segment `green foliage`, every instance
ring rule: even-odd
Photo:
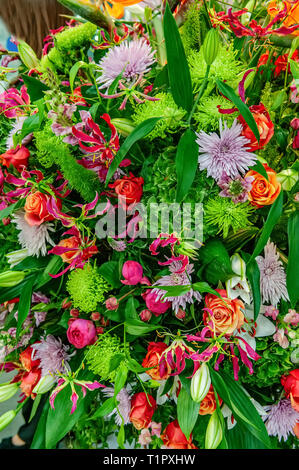
[[[225,118],[218,110],[217,105],[224,109],[228,109],[232,107],[232,103],[220,95],[212,94],[200,102],[194,114],[194,119],[197,124],[197,131],[203,130],[207,132],[216,131],[219,129],[219,119],[225,119],[229,128],[236,117],[236,113],[230,114],[225,115]]]
[[[5,114],[0,114],[0,154],[1,154],[7,151],[6,144],[7,137],[13,126],[12,127],[13,120],[8,119],[3,115]]]
[[[110,362],[116,354],[123,354],[123,348],[120,343],[120,340],[117,336],[106,333],[101,335],[100,335],[97,341],[94,345],[88,347],[88,350],[86,358],[86,362],[88,367],[94,374],[99,376],[101,380],[108,380],[112,382],[114,381],[116,376],[117,370],[110,371]],[[121,362],[118,369],[122,367],[123,362]]]
[[[110,290],[111,288],[105,280],[98,272],[97,268],[93,267],[89,264],[85,264],[84,269],[76,269],[70,272],[67,282],[66,287],[71,297],[72,301],[74,307],[79,309],[80,311],[88,313],[96,310],[98,303],[102,303],[105,298],[104,294]]]
[[[187,55],[193,50],[198,51],[203,43],[204,37],[208,31],[208,27],[205,10],[201,2],[197,1],[193,1],[190,5],[185,15],[185,21],[181,28],[182,39],[185,51]]]
[[[135,106],[132,118],[135,124],[138,125],[147,119],[155,117],[162,117],[163,119],[159,120],[153,129],[147,137],[152,140],[157,137],[165,138],[167,132],[174,132],[181,127],[181,122],[186,113],[183,109],[178,107],[169,93],[161,93],[156,94],[155,98],[159,98],[159,101],[146,101],[145,103]]]
[[[211,198],[204,207],[204,221],[207,225],[218,226],[218,233],[222,233],[224,238],[226,238],[231,228],[234,233],[243,228],[248,227],[251,223],[248,218],[254,210],[248,203],[235,204],[228,198],[219,197]]]

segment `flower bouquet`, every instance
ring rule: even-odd
[[[60,0],[75,13],[62,28],[48,32],[40,60],[26,42],[17,39],[18,53],[2,49],[1,77],[9,83],[0,96],[0,207],[1,211],[0,336],[1,373],[15,371],[14,379],[0,385],[0,403],[19,392],[18,408],[0,414],[0,430],[10,423],[26,403],[32,403],[31,418],[40,414],[30,448],[55,449],[61,440],[68,448],[229,449],[298,448],[299,423],[298,248],[299,216],[298,212],[299,86],[299,7],[297,1],[172,1],[122,1],[104,2]],[[12,72],[16,73],[13,85],[9,80]]]

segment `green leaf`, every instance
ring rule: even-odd
[[[159,117],[153,117],[155,118],[150,118],[144,121],[137,126],[134,130],[125,140],[112,162],[109,168],[106,179],[105,186],[107,186],[111,178],[130,149],[137,141],[143,138],[151,132],[154,128],[157,122],[163,118]]]
[[[299,213],[297,212],[292,214],[288,222],[288,240],[289,250],[287,270],[287,288],[292,306],[294,309],[299,297],[299,245],[298,241],[299,227]]]
[[[43,98],[44,98],[44,92],[50,89],[45,84],[39,80],[25,74],[21,74],[22,78],[24,82],[27,87],[27,91],[30,97],[30,99],[32,103]]]
[[[184,386],[183,386],[180,391],[177,402],[177,414],[179,425],[186,438],[189,439],[191,433],[194,427],[196,422],[199,415],[200,403],[197,403],[192,400],[191,396],[188,392]]]
[[[110,397],[101,405],[91,417],[90,419],[95,419],[103,417],[107,415],[113,411],[116,407],[116,401],[115,397]]]
[[[0,220],[9,216],[15,210],[24,205],[25,201],[21,199],[20,199],[15,203],[11,204],[7,207],[6,208],[1,210],[0,213]]]
[[[37,394],[33,402],[33,405],[31,410],[30,417],[28,423],[30,423],[34,417],[36,413],[38,406],[41,400],[42,396],[41,394]]]
[[[210,287],[208,283],[204,282],[198,282],[193,284],[192,285],[192,289],[196,291],[198,291],[202,293],[209,293],[214,295],[220,298],[221,299],[222,297],[217,291]]]
[[[174,297],[183,295],[191,290],[191,285],[165,286],[163,284],[163,290],[167,291],[166,292],[166,294],[164,294],[162,298],[164,299],[168,297]],[[162,285],[161,288],[162,290]]]
[[[82,61],[77,61],[71,68],[69,74],[69,79],[71,91],[73,94],[74,86],[74,81],[77,75],[80,68],[88,66],[89,65]]]
[[[127,300],[125,308],[125,319],[129,321],[131,320],[135,320],[139,321],[139,317],[136,311],[136,307],[135,306],[137,303],[136,299],[132,296]]]
[[[168,4],[166,6],[163,23],[167,59],[169,80],[173,98],[177,105],[190,112],[193,105],[193,98],[191,76],[180,34],[175,20]]]
[[[104,278],[113,288],[117,288],[121,286],[120,277],[118,267],[118,262],[116,261],[109,261],[104,263],[99,267],[98,271]]]
[[[232,101],[237,108],[252,131],[256,138],[259,143],[260,140],[260,136],[257,125],[252,114],[249,109],[247,105],[237,96],[232,88],[228,85],[218,79],[217,78],[216,83],[218,88],[221,93],[231,101]]]
[[[250,256],[249,254],[242,252],[242,256],[246,263],[246,275],[250,283],[253,295],[254,311],[254,320],[256,320],[259,314],[261,305],[260,281],[260,271],[256,260],[252,260],[248,263]]]
[[[36,288],[39,288],[46,284],[52,280],[52,277],[48,275],[50,274],[48,273],[54,274],[54,275],[58,273],[62,266],[63,262],[60,256],[56,255],[52,256],[51,256],[47,265],[44,270],[39,276],[36,280],[37,283]]]
[[[235,419],[243,425],[246,429],[246,431],[250,433],[266,447],[264,448],[270,448],[270,440],[264,423],[250,399],[245,393],[239,384],[235,381],[227,374],[223,372],[220,374],[210,367],[209,366],[212,383],[216,391],[231,410]]]
[[[124,355],[122,354],[117,354],[110,359],[109,368],[109,372],[111,372],[117,368],[124,359]]]
[[[41,120],[39,113],[36,113],[26,118],[23,124],[20,136],[20,140],[23,140],[23,138],[35,131],[39,129],[41,123],[40,118]]]
[[[31,302],[33,287],[35,281],[35,277],[30,277],[25,284],[21,291],[21,293],[18,308],[17,334],[17,338],[19,336],[22,326],[29,313]]]
[[[180,139],[177,150],[176,155],[176,165],[177,181],[176,202],[180,203],[186,195],[192,185],[195,176],[198,163],[198,146],[196,142],[196,135],[191,129],[187,129]]]
[[[45,445],[46,426],[47,418],[50,406],[49,401],[50,400],[46,400],[44,407],[43,406],[42,412],[37,425],[32,442],[30,448],[31,449],[45,449]]]
[[[125,434],[124,423],[122,423],[117,437],[117,442],[119,446],[120,449],[123,449],[124,447],[125,438]]]
[[[127,367],[123,364],[119,369],[117,372],[115,379],[114,388],[114,397],[116,397],[121,390],[125,386],[127,379],[128,371]]]
[[[268,180],[268,175],[262,163],[258,160],[257,160],[254,166],[249,167],[249,169],[258,173]]]
[[[282,213],[283,203],[283,191],[281,190],[278,196],[272,205],[265,223],[260,237],[256,245],[249,261],[249,264],[253,260],[260,254],[267,242],[271,234],[274,227],[278,221]]]
[[[155,330],[159,328],[161,328],[161,326],[157,325],[146,324],[146,323],[141,321],[135,320],[127,320],[125,323],[125,328],[127,333],[134,336],[141,336],[145,334]]]
[[[234,275],[231,266],[231,261],[228,252],[223,244],[220,240],[210,240],[203,246],[202,246],[199,252],[199,258],[201,262],[204,267],[204,276],[207,281],[211,284],[216,284],[220,281],[224,282]]]
[[[246,428],[239,423],[237,423],[233,428],[227,431],[226,435],[229,449],[266,449],[265,445],[252,434],[247,432]]]

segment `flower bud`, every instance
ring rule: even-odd
[[[104,333],[104,328],[102,327],[96,327],[96,333],[99,335]]]
[[[22,250],[18,250],[10,252],[5,255],[9,264],[11,268],[25,259],[28,255],[28,250],[26,249],[20,249]]]
[[[176,314],[175,313],[176,318],[181,320],[185,318],[186,314],[186,313],[183,309],[179,308]]]
[[[92,312],[91,317],[91,318],[93,321],[97,321],[101,319],[102,318],[99,312]]]
[[[0,431],[1,431],[12,422],[16,415],[17,414],[15,410],[10,410],[1,415],[0,418]]]
[[[143,322],[147,322],[151,319],[152,315],[152,314],[149,309],[145,309],[143,310],[142,310],[140,314],[139,313],[140,318]]]
[[[18,50],[20,58],[24,65],[29,69],[33,69],[38,67],[39,65],[39,61],[34,51],[25,41],[19,40],[18,45]]]
[[[292,169],[287,169],[282,171],[276,175],[277,179],[281,184],[283,190],[289,191],[294,185],[298,180],[298,173],[296,170]]]
[[[219,34],[217,30],[213,28],[209,30],[209,31],[206,35],[203,46],[203,53],[206,64],[209,66],[214,62],[218,54],[219,48]]]
[[[12,287],[16,285],[21,282],[24,278],[26,274],[22,271],[6,271],[1,273],[0,274],[0,287]]]
[[[215,410],[210,419],[206,430],[205,441],[205,449],[216,449],[221,442],[223,437],[223,433],[221,424],[217,411],[216,412]]]
[[[67,309],[71,308],[72,304],[72,302],[67,298],[65,299],[64,299],[62,303],[61,308],[66,310]]]
[[[119,304],[116,298],[117,297],[110,297],[110,298],[106,300],[105,304],[107,309],[110,310],[117,310],[119,306]]]
[[[78,309],[74,308],[70,310],[70,315],[75,318],[78,318],[80,314],[80,311]]]
[[[9,399],[16,393],[19,388],[17,384],[18,383],[6,383],[0,385],[0,402],[3,402]]]
[[[200,367],[195,373],[192,378],[191,383],[191,388],[190,390],[192,399],[196,402],[199,403],[204,399],[208,392],[210,388],[211,382],[210,375],[208,367],[206,363],[202,363]]]
[[[111,119],[111,122],[115,127],[119,133],[125,137],[127,137],[135,128],[134,124],[132,123],[134,122],[129,119],[125,118],[113,118],[115,119]]]
[[[53,386],[56,382],[56,381],[53,375],[47,374],[39,380],[39,381],[33,390],[33,393],[39,394],[43,394],[48,392]]]

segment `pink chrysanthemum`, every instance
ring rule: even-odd
[[[122,73],[122,78],[126,80],[127,84],[131,83],[140,76],[148,72],[155,61],[154,57],[155,51],[152,50],[149,44],[143,39],[137,39],[139,40],[126,41],[111,49],[109,51],[101,60],[99,64],[102,70],[102,74],[97,81],[101,84],[100,88],[104,88],[108,89],[114,80]]]
[[[162,286],[181,286],[190,285],[192,281],[191,279],[191,275],[193,271],[193,264],[188,264],[183,272],[179,272],[182,265],[181,261],[174,261],[169,267],[171,274],[164,276],[154,283],[153,285]],[[167,297],[163,300],[172,302],[172,309],[177,313],[180,308],[185,309],[187,303],[192,304],[196,298],[199,302],[202,298],[199,292],[190,289],[188,292],[178,296],[173,297],[171,296]],[[157,295],[157,300],[163,297],[167,292],[167,291],[160,289],[155,289],[153,290]]]
[[[63,345],[60,338],[56,338],[52,335],[48,335],[45,339],[43,337],[40,343],[33,344],[32,347],[33,351],[34,359],[40,359],[40,366],[42,370],[42,375],[52,374],[61,373],[66,373],[68,365],[71,355],[68,354],[69,346],[67,345]]]
[[[273,242],[268,242],[264,249],[264,257],[260,256],[256,257],[260,272],[260,286],[263,304],[267,302],[276,307],[280,299],[289,300],[289,298],[286,286],[286,275],[282,263],[279,259],[279,255],[276,251],[276,247]]]
[[[207,175],[219,181],[224,174],[233,179],[234,179],[245,173],[256,161],[256,155],[248,151],[246,144],[250,141],[241,135],[243,127],[235,119],[230,129],[224,120],[224,128],[220,118],[220,136],[214,132],[210,134],[201,131],[197,135],[198,137],[197,142],[199,146],[199,166],[200,170],[207,170]]]
[[[277,436],[280,442],[282,438],[286,441],[290,434],[294,436],[294,428],[297,422],[299,422],[299,413],[293,408],[289,399],[282,399],[277,404],[266,406],[265,409],[268,413],[266,417],[265,416],[266,421],[265,425],[270,436]]]

